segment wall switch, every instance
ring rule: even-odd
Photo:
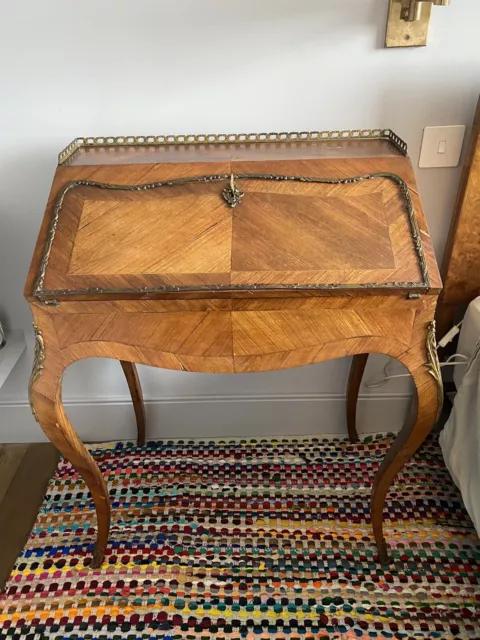
[[[466,128],[464,125],[455,125],[453,126],[441,126],[426,127],[424,130],[419,163],[419,168],[450,167],[455,167],[459,165]]]

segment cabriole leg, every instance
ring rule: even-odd
[[[386,496],[395,478],[402,468],[412,457],[427,437],[439,416],[443,400],[443,393],[440,370],[435,345],[435,327],[433,321],[425,330],[422,340],[406,354],[402,361],[411,373],[415,386],[417,399],[415,419],[408,421],[399,433],[388,452],[379,469],[375,478],[371,498],[371,516],[374,535],[379,555],[379,560],[383,565],[389,561],[388,550],[383,531],[383,515]]]
[[[137,444],[142,447],[145,443],[146,423],[146,416],[143,396],[137,370],[135,364],[127,361],[120,361],[124,373],[127,381],[133,404],[137,426]]]
[[[351,443],[357,443],[359,440],[356,425],[356,420],[357,404],[360,386],[367,362],[368,358],[368,354],[359,354],[353,356],[348,382],[347,391],[347,405],[346,409],[347,413],[347,425],[349,438]]]
[[[94,502],[98,524],[96,545],[91,566],[96,569],[103,561],[110,528],[110,504],[107,486],[99,468],[77,435],[66,414],[62,403],[61,392],[62,377],[65,366],[61,354],[53,349],[45,347],[41,330],[35,326],[36,339],[34,363],[29,388],[30,401],[33,414],[48,438],[60,452],[73,466],[85,482],[92,496]]]

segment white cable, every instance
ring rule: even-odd
[[[460,331],[460,328],[463,322],[463,318],[459,323],[453,326],[438,342],[437,348],[442,348],[449,344]]]
[[[373,388],[382,386],[388,382],[388,380],[395,378],[406,377],[410,377],[410,376],[409,372],[405,374],[398,374],[385,377],[378,382],[376,383],[365,384],[369,388]]]
[[[410,377],[409,373],[404,374],[388,375],[388,368],[392,362],[391,358],[384,367],[383,371],[384,377],[376,382],[367,383],[365,386],[368,388],[378,388],[384,386],[392,378]],[[456,353],[449,356],[445,362],[440,363],[440,367],[461,365],[465,366],[468,364],[469,358],[462,354]],[[453,326],[442,338],[437,345],[437,349],[442,348],[449,344],[458,333],[463,322],[463,318],[459,323]],[[464,361],[451,361],[455,358],[462,358]]]
[[[410,373],[391,375],[387,375],[388,368],[392,361],[393,360],[389,360],[385,366],[383,371],[385,376],[377,382],[365,384],[367,388],[377,388],[383,386],[391,379],[405,377],[410,377]],[[453,366],[460,365],[467,366],[469,359],[468,357],[462,354],[453,354],[444,362],[440,363],[440,367],[449,366]],[[463,361],[455,362],[450,361],[455,357],[459,357],[465,359]]]
[[[454,357],[462,358],[467,361],[469,360],[469,357],[459,353],[455,353],[448,357],[446,361],[445,360],[445,364],[450,362]]]
[[[391,376],[388,375],[388,368],[391,363],[392,363],[392,359],[388,360],[384,367],[383,371],[384,377],[377,382],[371,383],[367,383],[366,386],[368,388],[377,388],[385,385],[391,377]],[[402,374],[400,375],[404,375],[406,374]]]
[[[440,367],[449,366],[455,366],[460,365],[467,366],[468,362],[464,361],[460,361],[462,362],[446,362],[440,363]]]

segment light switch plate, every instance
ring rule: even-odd
[[[459,165],[466,128],[464,125],[455,125],[451,126],[438,126],[426,127],[424,130],[419,163],[419,168],[455,167]]]

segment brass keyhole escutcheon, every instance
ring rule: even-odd
[[[234,208],[239,205],[244,194],[235,184],[235,177],[232,172],[230,179],[230,184],[222,191],[222,195],[224,199],[230,207]]]

